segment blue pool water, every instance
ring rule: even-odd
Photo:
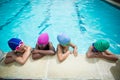
[[[50,35],[50,40],[56,48],[58,42],[56,38],[59,33],[63,32],[70,36],[71,37],[71,41],[78,46],[78,49],[79,53],[85,54],[88,48],[92,43],[98,39],[104,39],[108,40],[111,44],[109,50],[115,53],[116,54],[120,54],[120,10],[100,0],[84,0],[86,1],[80,0],[0,0],[0,47],[4,52],[8,52],[10,50],[7,44],[7,42],[10,38],[15,37],[21,38],[26,44],[31,46],[34,47],[36,43],[37,39],[37,38],[41,33],[46,32]]]

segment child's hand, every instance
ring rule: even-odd
[[[74,50],[73,53],[75,57],[78,55],[77,50]]]
[[[68,50],[67,53],[71,54],[71,51]]]
[[[70,51],[70,55],[71,54],[74,52]]]
[[[28,48],[28,50],[31,50],[32,49],[29,45]]]
[[[29,46],[27,46],[26,51],[29,53],[27,54],[31,54],[31,52],[32,48]]]
[[[93,55],[97,58],[102,58],[104,54],[105,53],[96,53]]]

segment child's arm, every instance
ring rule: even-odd
[[[74,56],[77,56],[78,54],[77,50],[77,46],[71,43],[70,42],[70,46],[73,48],[73,52]]]
[[[62,49],[59,44],[57,47],[57,56],[59,61],[62,62],[69,56],[70,52],[69,50],[65,53],[63,54]]]
[[[15,61],[23,65],[24,63],[25,65],[25,63],[29,57],[31,52],[31,47],[27,47],[26,51],[24,51],[26,52],[22,54],[24,55],[17,57],[19,56],[13,55],[12,56],[14,60],[15,58]]]
[[[9,54],[8,52],[4,61],[5,64],[7,64],[11,63],[15,61],[12,57],[13,56],[11,56],[13,52],[9,52]]]
[[[89,58],[91,58],[91,54],[90,54],[92,50],[91,51],[91,46],[90,46],[87,51],[86,53],[86,57]]]
[[[102,53],[103,58],[113,61],[117,61],[118,59],[119,58],[110,52],[106,50],[106,51]]]
[[[35,50],[32,52],[36,54],[37,52],[37,54],[50,55],[54,55],[55,54],[55,50],[51,43],[49,43],[49,50],[40,50],[38,49],[38,45],[36,43],[36,50]]]
[[[49,49],[53,51],[53,56],[55,53],[55,49],[52,44],[53,43],[49,42]]]
[[[98,55],[97,54],[99,53],[95,52],[92,51],[93,47],[94,46],[90,46],[88,49],[88,51],[86,53],[86,57],[89,58],[97,58]]]
[[[35,49],[39,49],[38,46],[38,44],[36,44]]]

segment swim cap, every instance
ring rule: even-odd
[[[11,38],[8,42],[9,47],[13,50],[15,50],[18,45],[19,47],[19,44],[23,41],[17,38]]]
[[[108,49],[110,45],[108,41],[104,40],[99,40],[95,42],[94,45],[94,46],[98,51],[102,52]]]
[[[60,44],[64,46],[65,45],[70,43],[70,38],[65,34],[62,33],[58,35],[57,38],[57,39]]]
[[[37,40],[38,45],[41,44],[46,44],[44,45],[48,44],[49,40],[49,37],[47,33],[42,33],[38,38],[38,42]]]

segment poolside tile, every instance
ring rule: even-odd
[[[76,57],[75,57],[71,54],[64,62],[60,63],[58,62],[57,58],[50,59],[49,62],[48,74],[48,78],[53,79],[62,78],[66,78],[64,79],[68,78],[69,80],[69,78],[76,79],[101,79],[101,77],[98,71],[96,64],[97,60],[93,59],[88,59],[84,56],[86,55],[79,55]]]
[[[76,80],[80,79],[85,80],[91,79],[96,80],[119,80],[120,78],[120,67],[119,69],[120,63],[120,59],[118,62],[114,63],[103,59],[99,59],[95,58],[91,59],[86,58],[84,54],[80,54],[76,57],[72,56],[74,55],[72,53],[64,62],[60,63],[57,58],[57,55],[53,56],[47,56],[41,59],[33,61],[30,57],[26,64],[22,66],[17,64],[18,63],[14,63],[7,65],[3,64],[0,64],[0,78],[11,79],[39,79],[60,80]]]
[[[119,69],[120,65],[120,59],[118,62],[114,62],[102,59],[99,59],[98,63],[97,61],[97,66],[99,71],[102,78],[102,80],[119,80],[120,78],[120,67]]]
[[[44,58],[34,61],[30,58],[31,59],[28,59],[27,63],[26,63],[23,65],[22,66],[16,63],[11,63],[13,64],[6,65],[2,63],[1,65],[0,63],[0,78],[4,78],[7,79],[5,78],[10,79],[40,79],[45,77],[46,71],[47,57],[44,57]]]

